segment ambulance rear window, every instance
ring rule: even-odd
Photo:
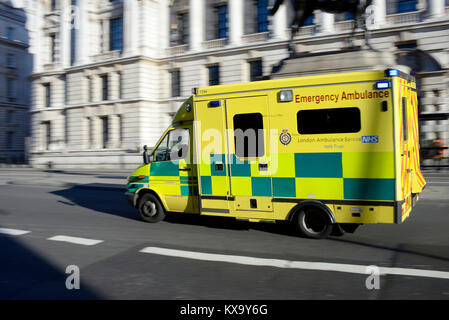
[[[361,117],[359,108],[353,107],[349,108],[338,108],[326,109],[302,110],[297,113],[297,126],[299,134],[321,134],[344,133],[350,133],[359,132],[361,128]]]

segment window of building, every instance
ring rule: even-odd
[[[118,115],[119,132],[119,139],[120,143],[122,143],[124,138],[124,130],[123,132],[124,126],[123,128],[124,123],[123,119],[123,115]]]
[[[44,143],[43,143],[45,150],[49,150],[50,148],[52,136],[51,135],[51,122],[49,121],[45,122],[43,122],[44,136]]]
[[[267,0],[258,0],[256,1],[257,13],[257,32],[268,32],[268,27],[269,23],[268,19],[269,13],[268,7],[269,1]]]
[[[56,34],[51,34],[50,37],[50,60],[51,62],[55,62],[56,60]]]
[[[7,27],[7,39],[12,41],[13,39],[14,41],[14,28],[12,27]]]
[[[44,104],[47,108],[51,107],[51,84],[49,83],[45,83],[44,85],[43,83],[44,93]]]
[[[398,42],[396,43],[396,47],[398,50],[411,49],[417,49],[417,44],[416,40],[413,40],[409,41],[404,41]]]
[[[15,68],[16,66],[16,58],[14,54],[10,54],[8,53],[6,57],[6,66],[9,68]]]
[[[93,100],[93,83],[92,78],[91,76],[87,76],[87,96],[88,102],[92,102]]]
[[[92,148],[93,144],[93,120],[90,116],[88,119],[87,117],[87,135],[89,147]]]
[[[108,147],[109,135],[109,123],[108,118],[106,115],[105,117],[101,117],[102,129],[102,148],[105,149]]]
[[[15,79],[9,78],[7,78],[7,82],[6,91],[7,97],[9,101],[14,101],[16,97],[16,83]]]
[[[360,110],[354,106],[350,108],[338,108],[326,109],[302,110],[297,113],[297,129],[300,134],[321,134],[344,133],[350,133],[359,132],[361,128],[361,121]]]
[[[219,78],[219,67],[218,65],[208,66],[209,76],[209,85],[217,85],[220,83]]]
[[[118,98],[121,99],[123,98],[123,76],[121,72],[119,72],[117,73],[118,81]]]
[[[76,34],[77,36],[76,27],[76,23],[75,19],[77,18],[73,8],[76,6],[76,1],[72,0],[72,13],[71,20],[70,39],[70,62],[72,66],[75,62],[76,58]]]
[[[7,132],[7,149],[14,149],[14,136],[15,136],[14,132]]]
[[[224,38],[228,38],[228,6],[226,5],[221,5],[216,7],[217,21],[217,38],[220,39]]]
[[[342,13],[336,14],[334,16],[335,22],[340,22],[345,21],[354,20],[355,18],[354,14],[351,12],[344,12],[346,13]]]
[[[304,26],[310,26],[314,25],[315,14],[313,14],[307,18],[304,22]]]
[[[67,146],[69,143],[69,123],[70,125],[69,119],[68,112],[66,109],[63,114],[64,116],[64,141]]]
[[[110,49],[111,51],[116,50],[120,50],[120,52],[123,48],[123,18],[121,17],[116,17],[118,18],[111,19],[110,22]]]
[[[102,75],[101,75],[102,89],[102,100],[104,101],[108,100],[108,91],[109,93],[108,86],[108,75],[106,74]]]
[[[250,81],[254,81],[261,80],[262,76],[263,76],[262,61],[261,59],[257,59],[259,60],[254,60],[249,62],[250,64]]]
[[[407,105],[407,101],[406,97],[403,97],[402,100],[402,129],[403,135],[402,137],[403,141],[407,141],[408,139],[408,130]]]
[[[178,26],[177,24],[178,38],[178,42],[177,44],[181,45],[188,44],[189,42],[189,35],[190,31],[189,20],[189,14],[187,13],[181,13],[177,15],[177,20]]]
[[[393,1],[388,1],[387,4],[387,14],[393,14],[410,12],[417,11],[417,8],[418,0],[395,0]]]
[[[251,113],[247,114],[238,114],[233,117],[235,150],[235,154],[239,157],[260,157],[264,155],[264,143],[263,120],[262,114],[258,113]]]
[[[14,110],[8,110],[7,113],[7,124],[13,124],[15,121],[15,116],[14,118],[15,113]]]
[[[53,11],[57,10],[57,0],[51,0],[50,3],[50,10]]]
[[[171,91],[172,97],[178,97],[181,95],[180,80],[180,71],[178,70],[174,70],[172,71],[171,72]]]

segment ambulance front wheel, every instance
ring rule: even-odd
[[[321,210],[317,208],[311,207],[306,208],[301,208],[296,216],[296,225],[300,232],[305,236],[309,238],[320,239],[326,238],[331,234],[333,227],[330,220],[326,213]]]
[[[165,213],[163,208],[160,202],[157,197],[152,194],[147,193],[143,195],[139,202],[138,208],[141,219],[147,222],[153,223],[161,221],[165,218]]]

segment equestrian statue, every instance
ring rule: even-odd
[[[364,31],[365,42],[369,47],[368,40],[368,32],[365,19],[365,12],[367,8],[372,2],[372,0],[290,0],[292,6],[294,10],[294,17],[290,24],[291,34],[289,45],[289,50],[291,57],[297,56],[293,40],[300,27],[304,25],[305,20],[313,14],[314,10],[319,10],[330,13],[338,13],[351,12],[355,18],[355,21],[351,36],[352,40],[354,37],[356,28],[362,27]],[[285,0],[276,0],[274,5],[269,14],[273,15],[276,13],[279,7]]]

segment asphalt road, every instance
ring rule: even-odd
[[[449,278],[390,274],[380,276],[379,289],[368,290],[365,284],[369,275],[355,272],[323,271],[318,266],[306,271],[307,262],[336,263],[336,268],[356,265],[364,268],[371,265],[389,268],[412,269],[449,272],[449,200],[446,192],[449,185],[449,178],[437,177],[429,179],[429,186],[409,219],[402,225],[366,225],[359,228],[356,233],[322,240],[312,240],[299,237],[285,224],[255,224],[222,218],[169,215],[166,220],[156,224],[147,224],[139,220],[135,209],[128,206],[121,191],[37,186],[0,185],[0,245],[2,258],[0,265],[0,299],[225,299],[415,299],[449,299]],[[80,289],[67,290],[66,281],[71,274],[66,272],[67,266],[78,266],[80,273]],[[251,258],[263,259],[273,265],[250,265]],[[140,250],[151,247],[164,253],[145,253]],[[56,236],[76,237],[74,244]],[[28,232],[21,234],[3,234],[9,230]],[[87,239],[101,241],[91,245],[82,242]]]

